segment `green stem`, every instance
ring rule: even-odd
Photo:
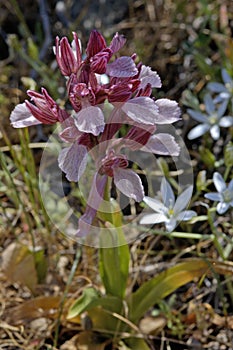
[[[216,211],[216,208],[212,208],[208,210],[208,219],[212,232],[214,236],[213,242],[219,254],[223,261],[225,261],[227,260],[227,256],[226,256],[223,248],[219,242],[219,233],[217,229],[214,224],[214,220]],[[232,282],[230,281],[228,281],[226,282],[229,294],[232,303],[233,305],[233,289]]]

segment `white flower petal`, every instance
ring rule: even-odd
[[[161,184],[161,193],[164,204],[166,208],[173,208],[175,201],[175,197],[172,189],[171,186],[168,181],[164,178],[163,177]]]
[[[173,209],[175,213],[178,213],[182,211],[188,204],[192,196],[193,186],[189,186],[188,188],[181,193],[178,197],[176,201]]]
[[[73,114],[75,124],[80,131],[88,133],[91,133],[96,136],[100,134],[104,129],[104,115],[102,111],[99,107],[95,106],[88,106],[77,113]]]
[[[162,202],[156,199],[157,198],[153,198],[146,196],[143,199],[143,200],[150,208],[159,213],[161,213],[167,210],[167,209]]]
[[[214,184],[218,192],[221,193],[226,189],[226,184],[221,174],[217,172],[215,172],[213,176],[213,178]]]
[[[58,157],[58,163],[61,170],[66,174],[66,178],[70,181],[74,181],[75,182],[79,181],[80,178],[84,172],[86,167],[87,161],[87,150],[85,146],[81,145],[80,145],[76,142],[69,147],[62,149]]]
[[[219,203],[218,203],[217,207],[217,211],[219,214],[223,214],[229,209],[230,205],[229,203],[221,202]]]
[[[202,125],[198,125],[192,129],[190,131],[187,136],[189,140],[192,140],[201,136],[207,132],[210,128],[210,125],[206,124],[200,124]]]
[[[177,226],[177,222],[175,218],[172,218],[165,223],[166,229],[169,233],[170,232],[174,231],[175,227]]]
[[[210,132],[211,136],[214,140],[218,140],[220,136],[220,129],[218,125],[214,125],[210,128]]]
[[[207,115],[204,114],[198,111],[193,110],[191,109],[187,109],[188,114],[195,120],[197,121],[206,124],[204,123],[208,123],[208,120]]]
[[[231,116],[225,116],[221,118],[219,124],[221,127],[229,127],[233,125],[233,117]]]
[[[140,177],[133,171],[129,169],[117,168],[113,170],[114,178],[114,182],[117,188],[124,194],[128,197],[133,199],[138,202],[142,201],[144,196],[144,190],[141,181]]]
[[[149,224],[154,224],[164,222],[166,221],[166,219],[165,215],[156,213],[152,213],[154,214],[147,214],[142,217],[140,221],[140,224],[146,225]]]
[[[208,193],[204,195],[204,197],[210,200],[215,201],[221,201],[222,199],[222,197],[220,193],[214,192],[216,193],[212,192],[210,193]]]
[[[217,111],[218,118],[220,119],[224,114],[226,110],[228,104],[228,100],[224,99],[226,100],[223,100],[219,107]]]
[[[197,213],[195,211],[189,210],[185,210],[187,211],[183,211],[179,213],[180,214],[176,216],[177,221],[187,221],[194,217],[195,216],[197,216]]]
[[[132,119],[137,122],[151,125],[155,125],[157,123],[161,120],[161,117],[158,112],[158,108],[155,103],[151,98],[147,97],[141,96],[128,101],[122,106],[122,110]]]
[[[204,102],[206,111],[210,116],[213,112],[214,114],[214,112],[216,109],[215,105],[211,96],[208,92],[204,97]]]
[[[10,117],[11,125],[15,128],[20,128],[27,127],[33,125],[41,124],[41,122],[34,117],[26,106],[25,102],[21,104],[18,104],[11,113]]]
[[[118,58],[113,62],[108,64],[107,66],[106,73],[111,76],[121,78],[127,77],[131,77],[135,76],[138,72],[138,69],[137,69],[133,59],[131,57],[125,56],[123,56]]]
[[[233,82],[230,76],[227,72],[226,69],[222,69],[221,74],[222,74],[222,78],[225,84],[232,84]]]
[[[225,91],[227,91],[224,85],[220,83],[214,82],[209,83],[207,85],[207,89],[208,89],[213,92],[219,93]]]

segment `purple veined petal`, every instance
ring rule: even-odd
[[[147,214],[142,217],[139,223],[143,225],[147,225],[148,224],[152,225],[153,224],[165,222],[167,218],[166,218],[164,214],[152,213],[154,214]]]
[[[155,103],[151,98],[142,96],[143,97],[137,97],[128,101],[122,106],[122,110],[126,113],[128,117],[139,123],[154,125],[158,123],[161,119],[161,117],[159,113],[158,112],[158,108]]]
[[[220,93],[225,91],[226,92],[227,90],[225,86],[226,85],[224,85],[221,83],[213,82],[211,82],[207,84],[207,89],[213,92]]]
[[[217,111],[218,118],[220,119],[224,114],[226,110],[228,104],[228,100],[224,99],[221,103]]]
[[[233,117],[231,116],[225,116],[221,118],[219,122],[219,125],[222,127],[229,127],[233,125]]]
[[[216,109],[216,107],[210,94],[208,92],[204,97],[204,101],[206,112],[210,115],[214,113]]]
[[[188,114],[195,120],[202,123],[208,123],[208,118],[206,114],[201,113],[201,112],[190,109],[187,109]]]
[[[157,72],[151,70],[151,67],[143,65],[142,65],[139,77],[140,81],[141,81],[140,88],[145,88],[148,83],[150,84],[152,88],[159,88],[162,86],[160,77],[159,76]]]
[[[168,181],[164,178],[163,177],[161,184],[161,193],[162,197],[165,207],[170,208],[168,209],[172,208],[173,209],[175,202],[175,197],[171,186]]]
[[[232,79],[226,70],[227,69],[222,69],[221,74],[222,74],[222,78],[225,84],[230,83],[228,84],[232,84],[233,83]]]
[[[108,64],[107,66],[106,73],[111,76],[114,77],[120,78],[131,77],[135,76],[138,72],[138,70],[132,58],[127,56],[123,56],[118,58],[113,62]]]
[[[229,203],[222,202],[218,203],[217,208],[218,215],[219,214],[223,214],[229,209],[230,205]]]
[[[217,172],[215,172],[213,176],[213,181],[216,188],[219,193],[222,193],[227,187],[225,182],[221,174]]]
[[[177,225],[177,220],[174,218],[170,218],[172,219],[167,220],[167,222],[165,222],[165,226],[167,231],[170,232],[174,231],[174,230]]]
[[[152,197],[145,196],[143,199],[144,202],[153,210],[158,213],[163,213],[167,211],[167,209],[162,202],[155,198],[150,198]]]
[[[178,156],[180,152],[180,147],[173,136],[169,134],[163,133],[159,133],[161,134],[156,134],[151,136],[145,146],[140,150],[156,154],[163,155]]]
[[[10,118],[11,125],[15,128],[21,128],[39,124],[41,124],[41,122],[32,115],[28,108],[27,108],[25,103],[21,103],[23,104],[18,104],[11,113]]]
[[[179,107],[177,102],[175,101],[164,98],[154,101],[156,102],[154,103],[158,106],[159,110],[159,115],[160,117],[158,121],[155,122],[158,124],[169,124],[178,121],[180,118],[181,111]]]
[[[202,125],[198,125],[192,129],[190,131],[187,136],[189,140],[192,140],[201,136],[207,132],[210,128],[210,125],[206,124],[200,124]]]
[[[142,201],[144,196],[144,190],[141,181],[140,177],[133,171],[129,169],[117,168],[116,167],[113,171],[114,177],[114,182],[116,186],[122,193],[128,197],[133,199],[138,202]]]
[[[66,174],[66,178],[70,181],[74,181],[75,182],[79,181],[80,178],[84,172],[86,167],[87,161],[87,151],[86,147],[75,142],[69,147],[62,149],[58,157],[58,163],[61,170]]]
[[[191,210],[185,210],[187,211],[183,211],[179,213],[176,217],[177,221],[187,221],[191,219],[195,216],[197,216],[197,213],[195,211]]]
[[[123,35],[119,35],[118,32],[114,35],[114,36],[109,46],[110,49],[112,50],[113,54],[119,51],[124,45],[126,41],[126,39]]]
[[[210,132],[211,136],[214,140],[218,140],[220,136],[220,129],[218,125],[214,125],[210,128]]]
[[[188,206],[188,202],[189,203],[192,196],[193,188],[193,186],[190,186],[186,189],[178,196],[173,209],[175,214],[180,212]]]
[[[77,129],[78,128],[74,125],[73,125],[65,128],[59,135],[60,138],[65,142],[73,143],[74,142],[83,134]]]
[[[85,108],[84,108],[80,111],[76,113],[73,114],[75,124],[80,131],[87,133],[91,133],[96,136],[100,134],[104,129],[104,115],[102,111],[99,107],[95,106],[89,106]]]
[[[86,209],[84,215],[81,216],[79,220],[79,226],[78,230],[76,234],[79,237],[84,237],[88,235],[92,226],[92,223],[100,206],[102,202],[106,185],[108,179],[107,175],[100,175],[99,173],[95,173],[93,179],[91,188],[89,196],[87,202]]]
[[[214,192],[209,192],[211,193],[207,193],[203,196],[206,198],[213,201],[221,201],[222,199],[222,197],[220,193]]]

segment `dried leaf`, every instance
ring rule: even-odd
[[[6,318],[8,323],[13,324],[25,323],[29,320],[44,317],[51,318],[55,318],[57,315],[57,311],[60,305],[61,297],[59,296],[41,296],[43,297],[38,297],[24,302],[20,305],[13,308],[11,308],[11,312],[7,314]]]
[[[15,242],[14,242],[5,249],[2,254],[2,267],[5,274],[10,281],[15,282],[19,282],[27,286],[30,290],[34,291],[38,281],[37,276],[34,259],[32,252],[28,248],[28,247]]]

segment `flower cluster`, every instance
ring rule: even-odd
[[[206,113],[204,113],[191,109],[186,110],[194,120],[201,123],[193,128],[188,134],[188,138],[191,140],[199,137],[209,131],[211,136],[214,140],[218,140],[220,136],[220,127],[225,127],[225,128],[229,127],[233,125],[233,117],[229,115],[224,115],[227,109],[228,99],[214,100],[208,92],[204,97],[204,105]]]
[[[164,177],[161,183],[160,194],[160,198],[153,198],[146,196],[144,197],[144,201],[149,207],[156,212],[152,214],[147,214],[142,217],[140,223],[143,224],[155,224],[164,222],[167,231],[170,232],[174,230],[174,229],[180,221],[188,221],[193,217],[197,215],[195,211],[191,210],[184,210],[188,204],[191,198],[192,194],[192,186],[190,186],[183,191],[175,201],[175,196],[173,191],[170,185]]]
[[[31,100],[16,106],[11,115],[11,122],[14,127],[24,127],[41,123],[48,124],[60,123],[62,128],[60,139],[70,144],[62,150],[58,159],[59,165],[69,181],[79,181],[85,171],[88,155],[92,157],[96,168],[85,214],[80,218],[78,236],[85,236],[95,217],[104,195],[107,179],[112,178],[117,188],[127,196],[139,202],[143,200],[144,196],[143,187],[139,176],[128,167],[128,160],[121,150],[126,147],[132,150],[142,149],[147,152],[177,156],[179,152],[179,147],[171,135],[163,133],[156,133],[156,125],[172,123],[180,119],[180,110],[176,102],[165,98],[156,100],[151,97],[152,88],[161,88],[161,80],[157,73],[141,63],[136,64],[136,55],[119,57],[118,52],[126,42],[124,37],[116,33],[108,47],[101,34],[95,30],[91,33],[84,56],[82,55],[80,41],[74,32],[71,45],[65,36],[61,39],[57,38],[54,50],[60,71],[66,78],[67,95],[72,109],[68,111],[60,107],[43,87],[40,93],[29,90],[28,94]],[[128,125],[128,131],[126,135],[120,138],[116,136],[124,123]],[[103,75],[108,77],[107,82],[102,80]],[[106,109],[111,111],[106,115]]]
[[[213,176],[213,181],[217,192],[212,192],[205,194],[205,198],[209,199],[210,200],[218,202],[217,207],[216,211],[220,214],[224,214],[231,206],[233,209],[233,178],[230,182],[228,186],[226,184],[221,174],[217,172],[215,172]]]

